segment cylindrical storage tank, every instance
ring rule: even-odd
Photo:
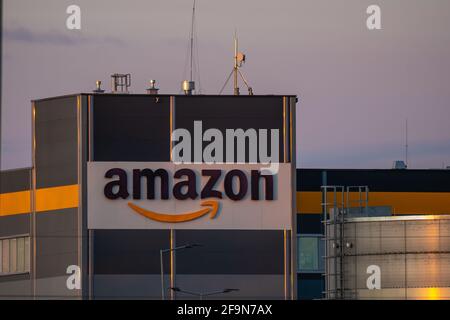
[[[344,224],[335,224],[331,221],[326,222],[326,244],[327,248],[326,267],[326,299],[450,299],[450,214],[440,216],[408,216],[357,218],[345,219]]]

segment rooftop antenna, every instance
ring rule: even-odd
[[[238,44],[237,33],[235,30],[234,41],[234,66],[233,70],[234,76],[234,95],[239,95],[238,76],[238,70],[239,66],[238,57]],[[243,56],[242,61],[243,63],[245,60],[245,56]]]
[[[195,11],[195,7],[196,1],[194,0],[193,2],[192,15],[191,24],[190,43],[190,81],[193,81],[193,55],[194,37],[194,27]]]
[[[192,13],[191,26],[190,36],[189,49],[190,69],[190,73],[189,80],[184,80],[182,83],[182,89],[186,95],[191,95],[193,90],[195,90],[195,82],[193,79],[193,71],[194,59],[193,55],[194,47],[194,39],[195,17],[195,11],[196,1],[194,0],[193,3]]]
[[[253,95],[252,87],[250,87],[247,81],[240,70],[240,69],[245,62],[247,57],[243,53],[238,50],[238,42],[237,33],[235,30],[234,41],[234,64],[232,72],[229,75],[219,93],[220,96],[229,81],[232,75],[234,76],[234,82],[233,89],[234,95],[240,95],[240,91],[238,81],[238,75],[240,76],[246,86],[248,90],[249,95]]]

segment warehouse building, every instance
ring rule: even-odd
[[[295,169],[295,96],[231,96],[130,94],[120,93],[110,94],[94,93],[57,97],[33,101],[33,168],[1,172],[0,238],[2,243],[2,268],[0,272],[0,294],[4,297],[71,298],[97,299],[112,298],[194,298],[213,295],[218,298],[290,299],[296,298]],[[228,129],[241,129],[246,133],[257,132],[258,148],[267,148],[253,161],[253,145],[244,143],[245,162],[239,161],[241,144],[223,151],[223,159],[232,158],[235,163],[211,164],[199,162],[176,164],[173,158],[174,136],[177,129],[192,136],[195,142],[199,121],[205,136],[207,131],[227,137]],[[261,155],[277,155],[277,171],[271,176],[262,173],[269,168]],[[207,150],[208,142],[200,140],[199,146],[194,142],[191,150],[184,150],[183,156],[190,152],[194,157],[198,148]]]

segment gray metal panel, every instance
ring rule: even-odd
[[[432,298],[443,298],[450,289],[450,254],[449,247],[450,223],[449,216],[419,217],[402,217],[387,219],[353,219],[345,224],[345,231],[346,237],[343,243],[346,247],[345,251],[343,272],[334,266],[335,258],[329,256],[328,263],[329,267],[327,277],[331,285],[329,289],[334,289],[334,280],[343,276],[345,298],[377,299],[384,298],[417,299]],[[367,280],[371,274],[367,272],[369,266],[378,266],[381,271],[381,290],[367,290]],[[330,249],[333,240],[328,237],[328,245]],[[327,229],[333,230],[333,225],[328,225]],[[329,292],[328,297],[333,297],[333,292]],[[347,243],[351,244],[348,248]]]
[[[381,223],[380,226],[381,230],[380,239],[381,244],[380,248],[380,252],[404,252],[405,248],[405,240],[404,242],[405,230],[404,223],[400,221],[392,221],[389,223]]]
[[[381,288],[404,288],[406,284],[405,271],[405,261],[406,263],[405,255],[397,254],[392,255],[368,256],[357,256],[356,279],[358,289],[367,289],[367,278],[370,276],[367,273],[367,267],[371,265],[376,265],[380,267],[382,276],[381,277]],[[355,287],[351,287],[352,290]]]
[[[102,299],[154,299],[161,300],[161,280],[160,275],[150,274],[139,274],[99,275],[95,274],[93,278],[93,291],[92,298],[97,300]],[[165,288],[170,288],[169,280],[169,276],[165,276]],[[168,289],[165,297],[169,296]]]
[[[36,119],[35,123],[36,157],[35,161],[36,170],[37,188],[41,188],[73,184],[77,184],[77,156],[78,152],[77,137],[77,96],[54,99],[36,102]]]
[[[200,293],[219,291],[225,288],[232,288],[239,289],[239,291],[222,294],[212,295],[204,299],[227,299],[270,300],[284,300],[283,275],[243,274],[213,274],[215,275],[207,274],[176,274],[176,286],[185,290]],[[198,297],[182,293],[176,293],[176,299],[200,299]]]
[[[277,96],[268,96],[264,97],[260,96],[247,97],[225,96],[177,96],[176,101],[175,124],[175,128],[184,128],[191,132],[191,136],[194,137],[193,131],[194,125],[194,121],[202,121],[203,131],[211,128],[215,128],[221,131],[225,138],[225,129],[236,129],[240,128],[246,130],[251,128],[256,129],[279,129],[279,156],[280,162],[284,162],[283,123],[283,97]],[[210,142],[203,142],[204,147]],[[223,153],[224,159],[226,158],[226,152]]]
[[[421,299],[419,300],[437,299],[450,300],[450,288],[390,288],[392,289],[370,290],[364,289],[358,290],[358,298],[366,300],[372,299],[381,300],[402,300],[409,299],[414,300]]]
[[[0,237],[4,237],[18,235],[29,234],[30,230],[30,214],[18,214],[20,215],[15,215],[0,217]]]
[[[378,223],[361,223],[357,225],[356,234],[356,246],[355,244],[357,254],[364,254],[375,253],[380,252],[381,245],[380,240],[380,227]]]
[[[397,254],[393,255],[363,256],[357,256],[358,261],[357,274],[357,289],[367,289],[366,283],[368,276],[366,270],[369,265],[378,265],[381,270],[381,285],[382,289],[393,288],[435,287],[450,287],[450,254]],[[351,273],[346,273],[346,276],[351,277]]]
[[[31,288],[30,274],[22,274],[20,275],[8,276],[4,276],[0,277],[0,300],[7,299],[32,299]]]
[[[51,299],[55,299],[59,300],[64,299],[81,299],[81,294],[80,290],[75,289],[71,290],[67,287],[66,283],[68,278],[68,275],[65,276],[60,276],[40,278],[36,280],[36,299],[41,299],[46,300]]]
[[[79,126],[79,137],[80,141],[79,148],[79,178],[79,198],[78,219],[77,223],[79,236],[81,240],[78,244],[79,255],[82,278],[82,289],[83,298],[88,298],[89,292],[89,268],[90,264],[89,259],[89,232],[87,228],[87,162],[89,158],[90,143],[89,139],[90,135],[89,112],[90,112],[89,103],[92,99],[92,96],[81,95]]]
[[[23,169],[12,170],[4,171],[0,171],[0,193],[4,193],[24,191],[31,189],[31,168],[25,168]]]
[[[428,252],[439,251],[439,220],[431,220],[429,221],[413,221],[405,222],[406,228],[406,248],[407,252]]]
[[[240,291],[206,297],[205,299],[250,299],[254,300],[273,299],[284,299],[283,279],[283,275],[256,275],[204,274],[189,275],[181,274],[176,274],[176,286],[183,290],[207,293],[205,292],[219,291],[226,288],[233,288],[240,289]],[[123,275],[95,275],[94,280],[94,299],[161,299],[161,279],[159,275],[135,275],[125,274]],[[176,299],[199,299],[199,297],[180,293],[176,293]],[[166,297],[169,297],[169,277],[165,276]]]
[[[177,252],[177,272],[184,274],[283,274],[284,250],[283,231],[278,231],[266,230],[262,231],[248,230],[176,230],[177,245],[182,245],[188,243],[194,243],[201,244],[202,247]]]
[[[77,253],[77,245],[78,241],[77,230],[77,208],[45,212],[41,212],[36,215],[36,250],[37,268],[36,272],[37,278],[53,277],[65,275],[68,266],[78,264]]]
[[[170,161],[170,112],[168,96],[159,97],[157,101],[155,96],[145,95],[95,95],[94,99],[92,120],[93,118],[93,160],[98,161]]]
[[[160,274],[160,250],[170,248],[170,241],[169,230],[94,230],[94,246],[93,250],[94,270],[95,274]],[[169,272],[169,255],[166,253],[164,261],[165,267],[165,273]]]
[[[440,224],[439,222],[440,228],[439,232],[440,236],[440,241],[439,248],[440,246],[440,251],[443,251],[450,252],[450,220],[440,220]]]
[[[442,254],[436,254],[430,253],[428,254],[411,254],[407,255],[407,267],[405,271],[407,280],[407,287],[450,287],[450,253]]]

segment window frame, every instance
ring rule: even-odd
[[[306,234],[298,233],[297,236],[297,273],[315,273],[315,274],[319,273],[323,274],[325,272],[324,253],[325,255],[324,250],[323,234],[315,233],[310,233]],[[299,255],[300,249],[300,238],[315,238],[317,241],[317,269],[301,269],[300,266],[300,259]]]
[[[19,235],[0,236],[0,244],[2,247],[0,259],[0,263],[2,264],[2,268],[0,268],[0,278],[5,277],[17,275],[24,275],[31,274],[31,238],[30,234],[17,234]],[[9,260],[12,256],[11,249],[11,243],[14,239],[16,243],[16,251],[15,255],[16,259],[16,270],[18,269],[18,265],[19,259],[18,260],[19,246],[19,239],[23,238],[24,249],[24,271],[19,271],[11,272],[11,263]],[[3,250],[3,240],[8,240],[8,272],[4,272],[3,263],[4,263],[3,258],[4,253]],[[28,253],[27,250],[27,237],[29,245],[28,248]],[[28,271],[27,268],[27,261],[28,263]],[[26,258],[28,254],[28,259]]]

